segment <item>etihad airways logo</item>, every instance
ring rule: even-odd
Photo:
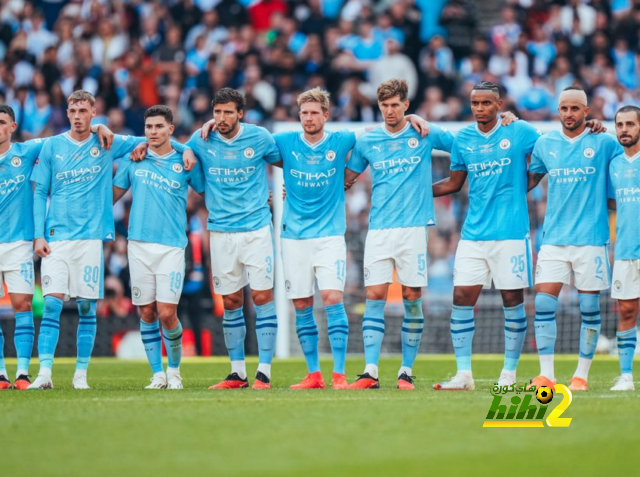
[[[227,168],[223,167],[210,167],[208,170],[209,174],[215,177],[216,182],[243,182],[248,181],[250,175],[252,175],[256,170],[256,166],[248,166],[246,167],[231,167]]]
[[[377,170],[407,170],[421,162],[421,157],[417,156],[412,156],[408,158],[387,159],[379,161],[373,163],[373,168]]]
[[[8,178],[0,181],[0,190],[5,189],[7,189],[16,186],[21,183],[25,182],[26,179],[24,175],[19,175],[13,178]]]
[[[135,176],[143,178],[145,182],[149,183],[153,185],[158,185],[166,187],[173,189],[180,189],[181,185],[179,181],[171,180],[166,178],[160,174],[156,173],[152,171],[144,170],[135,170]]]
[[[290,173],[294,178],[299,179],[306,181],[312,181],[325,180],[335,175],[336,171],[334,167],[325,172],[307,172],[291,169]]]
[[[616,200],[620,203],[640,202],[640,188],[634,187],[630,187],[626,188],[622,188],[616,189]]]
[[[555,183],[569,183],[586,182],[589,176],[596,173],[596,168],[591,166],[586,167],[558,168],[549,170],[549,176],[555,178]]]
[[[492,161],[486,161],[467,165],[469,172],[480,172],[497,169],[510,165],[512,161],[510,158],[501,158],[503,159]]]
[[[92,167],[86,167],[64,171],[60,172],[56,174],[56,179],[66,181],[70,179],[74,179],[75,181],[88,180],[92,176],[101,172],[102,168],[97,165]]]

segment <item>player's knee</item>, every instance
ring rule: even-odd
[[[156,313],[155,309],[149,306],[143,306],[139,308],[140,316],[141,320],[146,323],[152,323],[156,321],[157,320]]]
[[[402,290],[402,295],[404,300],[410,301],[414,301],[420,299],[422,295],[422,289],[419,287],[403,287]]]
[[[78,310],[80,315],[83,316],[95,315],[96,309],[96,301],[92,300],[78,300],[77,303]]]
[[[309,297],[307,298],[295,299],[293,300],[294,308],[297,310],[302,310],[313,306],[314,302],[314,301],[313,297]]]
[[[366,300],[386,301],[388,288],[387,286],[369,286],[366,290]]]
[[[13,300],[13,309],[14,313],[18,313],[29,312],[32,310],[32,296],[23,296],[17,299]]]
[[[163,311],[158,314],[160,320],[163,328],[167,330],[172,330],[176,328],[178,324],[178,319],[177,314],[175,310],[169,310],[167,311]]]
[[[335,305],[343,301],[343,293],[337,290],[326,290],[321,293],[322,297],[323,305],[328,306]]]
[[[254,304],[259,306],[264,305],[272,301],[273,301],[273,290],[252,290],[252,297]]]
[[[628,325],[636,322],[638,311],[635,306],[620,306],[620,323]],[[624,328],[628,328],[628,326]]]
[[[523,303],[524,299],[524,295],[522,290],[509,290],[507,291],[502,291],[502,295],[503,303],[504,307],[511,308],[519,305]]]
[[[453,304],[457,306],[474,306],[474,303],[472,303],[467,292],[462,288],[454,287]]]
[[[223,296],[223,304],[225,310],[234,310],[239,308],[243,306],[243,297],[242,293],[236,293],[229,295]]]

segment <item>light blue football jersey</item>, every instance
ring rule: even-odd
[[[172,247],[185,248],[187,244],[186,228],[187,224],[186,208],[189,185],[198,193],[204,192],[204,181],[201,168],[195,167],[190,171],[184,170],[182,154],[173,150],[164,156],[159,156],[149,149],[146,159],[139,162],[132,162],[129,154],[121,160],[112,185],[124,189],[132,189],[133,200],[129,219],[128,240],[156,243]]]
[[[617,212],[616,227],[615,260],[631,260],[640,259],[640,152],[630,159],[625,153],[615,157],[611,163],[609,168],[611,184],[610,197],[616,199]]]
[[[571,139],[557,130],[542,136],[535,145],[530,166],[530,173],[548,173],[548,189],[547,206],[543,228],[542,245],[601,246],[609,242],[609,230],[607,200],[608,177],[609,165],[613,158],[624,151],[613,135],[605,133],[599,134],[591,134],[586,129],[580,136]]]
[[[450,169],[454,171],[467,171],[469,184],[469,208],[461,233],[462,239],[477,241],[524,239],[530,231],[527,198],[527,156],[531,153],[540,134],[534,127],[524,121],[518,121],[508,126],[502,126],[499,121],[489,133],[482,133],[475,124],[463,128],[457,135],[452,149]]]
[[[356,142],[356,135],[354,131],[344,130],[336,132],[326,132],[321,140],[314,144],[309,143],[301,132],[288,132],[275,134],[274,139],[282,157],[285,188],[287,192],[283,214],[281,237],[291,239],[310,239],[323,237],[344,235],[346,228],[344,181],[344,173],[347,157]]]
[[[217,132],[210,134],[207,141],[201,139],[197,130],[186,145],[192,148],[198,160],[198,164],[202,169],[205,180],[205,198],[209,214],[207,225],[208,230],[220,232],[245,232],[257,230],[271,223],[271,213],[267,202],[269,193],[266,164],[280,161],[280,154],[272,137],[266,129],[255,125],[241,123],[239,131],[230,141]]]
[[[33,193],[32,186],[29,180],[35,163],[45,142],[45,139],[35,139],[21,143],[12,143],[8,151],[0,156],[0,225],[0,243],[6,243],[18,241],[31,241],[34,237],[33,206]]]
[[[372,130],[357,140],[347,168],[361,174],[367,167],[371,165],[372,183],[372,193],[369,229],[378,229],[429,226],[435,225],[435,218],[432,189],[431,151],[435,149],[450,152],[454,138],[449,131],[431,123],[429,136],[421,138],[408,121],[403,129],[395,133],[390,133],[385,126]]]
[[[42,149],[30,180],[49,188],[50,202],[44,230],[35,230],[35,238],[43,237],[49,242],[68,240],[84,240],[97,239],[107,241],[114,239],[114,224],[112,206],[112,191],[113,161],[132,151],[135,146],[147,139],[135,137],[116,135],[109,152],[102,148],[99,142],[98,134],[92,133],[86,140],[79,142],[73,139],[67,132],[48,139]]]

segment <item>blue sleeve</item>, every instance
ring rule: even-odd
[[[131,182],[129,173],[131,168],[132,162],[130,159],[130,156],[126,156],[119,160],[118,168],[115,176],[113,180],[113,184],[114,186],[122,189],[127,190],[131,187]]]
[[[454,135],[447,129],[430,123],[430,130],[429,137],[432,141],[434,149],[435,149],[447,152],[451,152],[454,139]]]
[[[450,170],[455,171],[466,171],[467,167],[465,163],[461,152],[460,151],[460,146],[457,137],[452,146],[451,151],[451,155],[450,159],[451,161],[450,166]]]
[[[186,145],[172,139],[171,138],[170,142],[174,150],[181,154],[186,150],[188,150],[192,149],[188,144]]]
[[[139,144],[147,141],[146,137],[138,137],[121,135],[115,134],[112,145],[110,151],[112,153],[112,157],[116,159],[126,155],[132,152],[135,147]]]
[[[350,159],[347,164],[347,168],[351,170],[360,174],[366,169],[369,163],[363,151],[364,148],[363,144],[365,143],[361,140],[356,142]]]
[[[341,144],[343,144],[346,149],[346,152],[349,152],[355,146],[357,138],[355,131],[349,130],[345,130],[341,131],[342,136],[341,139]]]
[[[28,160],[33,167],[40,154],[45,143],[46,143],[46,139],[36,138],[22,143],[26,149],[26,153],[24,159]]]
[[[525,121],[519,121],[514,124],[517,124],[520,130],[519,131],[518,140],[521,144],[522,149],[525,154],[531,154],[537,141],[541,135],[540,131],[539,131],[530,124]]]
[[[31,181],[45,186],[47,193],[51,185],[51,146],[50,148],[51,141],[47,141],[41,150],[38,158],[36,159],[34,168],[31,177]]]
[[[48,192],[48,186],[43,184],[37,183],[34,193],[33,213],[34,213],[34,239],[44,238],[45,234],[46,211]]]
[[[538,140],[536,143],[532,152],[531,161],[529,168],[529,172],[536,173],[542,173],[546,174],[548,171],[544,162],[542,158],[543,152],[542,141]]]
[[[196,165],[193,170],[189,171],[189,177],[188,181],[190,186],[199,194],[203,193],[205,189],[205,181],[203,171],[203,167],[201,161],[198,161]]]
[[[612,151],[610,156],[609,163],[616,157],[623,154],[624,153],[624,149],[619,142],[618,142],[616,138],[612,143]]]
[[[263,133],[264,139],[265,151],[263,157],[265,161],[271,164],[278,162],[282,160],[279,150],[274,139],[268,131],[264,130]]]
[[[615,188],[613,182],[614,166],[613,161],[608,168],[607,181],[607,198],[611,199],[615,199]]]

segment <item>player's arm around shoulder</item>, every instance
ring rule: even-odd
[[[268,130],[262,127],[257,127],[258,129],[259,140],[262,147],[264,151],[262,158],[268,163],[274,166],[282,168],[282,158],[278,147],[274,138]]]
[[[545,144],[548,138],[542,137],[537,140],[531,154],[531,161],[527,175],[528,175],[528,179],[527,192],[536,187],[544,177],[548,171],[543,159],[544,157]]]

